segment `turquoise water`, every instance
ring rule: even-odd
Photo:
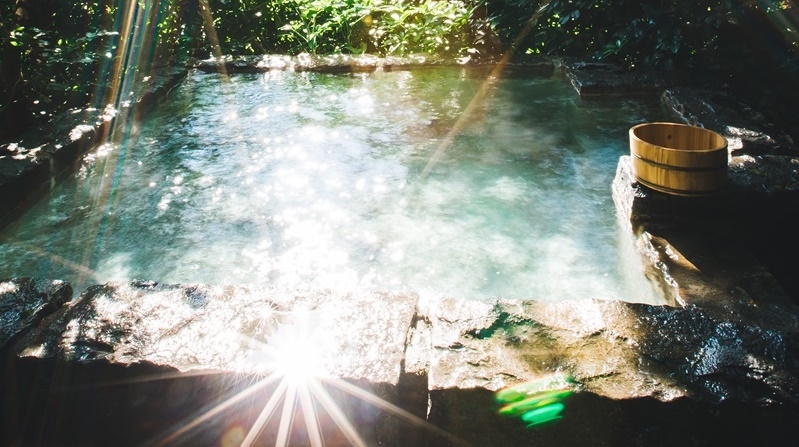
[[[79,291],[91,284],[115,280],[142,279],[180,283],[238,283],[294,289],[357,289],[407,291],[480,299],[499,297],[550,300],[601,298],[660,303],[644,277],[629,235],[619,229],[610,189],[619,156],[628,152],[627,129],[635,124],[660,118],[659,105],[630,99],[582,100],[561,77],[509,76],[487,83],[486,73],[457,68],[347,75],[281,72],[224,76],[193,73],[133,131],[86,158],[77,173],[15,223],[0,247],[0,277],[37,276],[69,280]]]

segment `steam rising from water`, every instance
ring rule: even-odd
[[[620,238],[609,188],[619,156],[626,152],[626,131],[632,124],[657,118],[658,108],[629,101],[583,102],[561,79],[515,78],[502,80],[427,174],[419,176],[437,147],[470,101],[482,79],[463,69],[381,73],[353,76],[283,73],[234,76],[228,85],[215,75],[193,74],[138,133],[86,161],[78,174],[25,216],[2,246],[1,276],[41,276],[71,280],[78,290],[90,283],[136,278],[185,283],[243,283],[291,288],[416,290],[469,298],[503,297],[548,300],[604,298],[657,302],[636,263],[629,263],[631,245]]]

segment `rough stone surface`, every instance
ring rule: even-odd
[[[796,148],[790,137],[777,129],[773,129],[764,116],[745,104],[738,101],[731,93],[684,87],[673,87],[664,90],[661,99],[665,106],[674,111],[679,118],[687,124],[703,127],[719,133],[728,138],[732,150],[738,152],[742,151],[792,154],[796,155]]]
[[[62,281],[54,280],[55,281],[31,278],[15,278],[0,281],[0,352],[4,351],[7,343],[26,329],[33,327],[46,315],[55,311],[72,298],[72,289],[70,285]]]
[[[312,346],[321,374],[344,379],[365,379],[373,383],[396,384],[399,380],[407,333],[416,307],[416,296],[410,295],[360,294],[343,295],[320,293],[296,295],[273,290],[250,289],[245,287],[190,285],[165,285],[149,282],[130,282],[93,286],[17,343],[16,350],[20,357],[51,358],[60,361],[90,362],[98,360],[123,365],[146,362],[179,370],[211,369],[252,373],[262,372],[272,361],[267,348],[273,336],[293,350]]]
[[[481,59],[462,58],[456,59],[437,58],[426,55],[414,55],[406,57],[378,57],[371,55],[319,55],[301,54],[297,56],[273,55],[249,56],[229,56],[193,61],[191,66],[201,71],[217,73],[254,73],[278,70],[308,71],[326,73],[365,73],[377,71],[403,70],[441,66],[479,66],[494,67],[498,62],[493,58]],[[528,73],[532,71],[538,73],[554,73],[555,63],[549,59],[536,57],[534,58],[518,58],[503,67],[512,70],[523,70]]]
[[[309,293],[305,294],[231,286],[167,285],[139,281],[90,287],[73,302],[46,318],[37,328],[18,340],[13,349],[16,356],[6,367],[3,386],[11,404],[17,408],[4,414],[8,430],[25,440],[38,430],[50,432],[48,442],[63,438],[79,444],[136,443],[168,440],[167,444],[216,444],[231,420],[248,428],[254,424],[262,408],[275,396],[290,392],[297,376],[313,375],[318,387],[310,389],[316,404],[299,394],[299,408],[329,408],[333,401],[370,444],[397,445],[399,419],[364,399],[363,394],[382,401],[384,406],[396,405],[408,332],[416,309],[416,295]],[[323,434],[329,445],[351,445],[345,431],[326,428]],[[274,444],[281,416],[267,419],[262,442]],[[60,413],[72,405],[82,410],[84,418]],[[426,396],[425,388],[405,387],[404,392]],[[335,418],[322,412],[318,418],[334,428]],[[292,441],[301,444],[310,442],[299,434]],[[60,417],[49,421],[47,411],[55,411]],[[192,419],[204,420],[195,428]],[[303,420],[302,409],[294,417]],[[114,428],[96,429],[97,424]]]
[[[502,300],[491,303],[468,303],[446,298],[430,306],[429,317],[432,334],[432,352],[430,364],[430,421],[472,445],[637,445],[644,432],[660,425],[654,414],[664,413],[672,425],[668,437],[676,443],[714,443],[716,438],[735,442],[735,435],[714,433],[681,418],[689,413],[699,420],[708,419],[708,406],[733,405],[745,414],[768,413],[770,404],[784,409],[768,428],[774,436],[791,430],[785,418],[795,412],[799,397],[799,313],[792,307],[741,305],[712,307],[690,306],[680,308],[608,301],[587,301],[556,303]],[[565,400],[564,420],[548,429],[525,430],[519,420],[497,414],[493,393],[503,388],[554,376],[570,377],[575,394]],[[646,410],[652,419],[643,421],[632,414]],[[724,418],[712,423],[726,424]]]
[[[234,286],[166,285],[140,281],[91,287],[78,298],[42,320],[38,327],[14,343],[15,358],[7,360],[3,370],[5,440],[43,439],[43,444],[90,445],[191,445],[220,443],[225,436],[243,435],[257,421],[262,409],[288,389],[267,374],[277,370],[275,350],[286,346],[319,367],[320,384],[366,445],[645,445],[664,436],[676,443],[712,444],[716,438],[732,441],[742,433],[718,432],[717,426],[740,418],[756,425],[747,435],[760,441],[798,433],[790,419],[799,415],[799,311],[795,307],[735,300],[674,307],[597,300],[554,303],[516,300],[475,301],[378,293],[360,294],[304,293]],[[546,378],[575,392],[564,401],[563,421],[536,430],[526,429],[518,419],[498,414],[495,393],[503,388]],[[350,445],[354,442],[322,412],[324,445]],[[274,445],[280,434],[281,402],[267,421],[259,441]],[[310,444],[299,410],[291,440],[297,445]]]
[[[557,372],[574,378],[578,390],[607,398],[622,399],[650,397],[665,401],[687,396],[713,401],[734,400],[751,403],[764,402],[799,403],[799,349],[799,312],[793,307],[744,305],[671,307],[598,300],[557,303],[503,300],[492,303],[465,303],[447,298],[439,302],[431,316],[433,351],[430,368],[430,390],[479,388],[494,391]]]
[[[729,160],[728,178],[730,191],[740,200],[744,201],[742,208],[761,200],[767,200],[780,195],[799,195],[799,149],[788,135],[776,129],[769,129],[769,125],[760,114],[726,94],[685,88],[674,88],[663,91],[662,102],[674,112],[682,122],[710,129],[722,135],[728,140]]]
[[[791,297],[772,272],[772,268],[761,259],[752,247],[762,229],[763,223],[754,222],[738,214],[735,194],[730,192],[711,197],[680,197],[659,193],[637,183],[632,173],[630,156],[622,156],[619,162],[613,185],[613,198],[623,224],[635,233],[638,250],[644,257],[645,273],[659,288],[668,301],[675,304],[728,303],[766,303],[791,305]]]
[[[55,118],[44,128],[34,129],[21,136],[19,141],[0,143],[0,229],[6,226],[32,203],[50,190],[55,183],[70,174],[82,156],[99,145],[112,142],[116,133],[126,132],[131,125],[156,102],[165,97],[168,93],[186,74],[186,68],[156,68],[147,74],[139,74],[127,92],[120,92],[119,104],[106,106],[100,110],[92,107],[70,110]]]
[[[735,199],[728,190],[717,195],[708,196],[685,197],[666,194],[655,191],[640,184],[636,181],[632,168],[632,161],[629,155],[620,157],[612,186],[613,197],[617,209],[625,219],[636,224],[646,224],[648,228],[660,228],[689,225],[712,218],[723,217],[729,217],[737,206],[733,204]]]
[[[657,95],[665,88],[674,85],[676,81],[670,76],[664,75],[659,72],[652,72],[646,73],[625,70],[613,64],[566,59],[562,62],[565,73],[579,94],[587,96],[598,95]]]
[[[436,65],[455,65],[465,63],[465,61],[439,59],[421,55],[401,58],[392,57],[381,58],[370,55],[312,55],[304,53],[297,56],[273,55],[251,56],[224,56],[220,58],[212,58],[193,62],[193,66],[201,71],[230,73],[241,72],[262,72],[275,70],[313,71],[329,73],[356,72],[370,72],[380,69],[388,70]]]

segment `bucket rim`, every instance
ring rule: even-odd
[[[663,150],[689,153],[706,152],[712,152],[726,149],[729,143],[726,137],[717,132],[706,128],[688,124],[663,121],[658,121],[654,122],[641,123],[633,126],[629,129],[629,134],[630,138],[652,146],[655,146]],[[687,128],[691,129],[693,131],[704,132],[709,133],[719,138],[723,142],[721,145],[707,149],[685,149],[668,147],[657,144],[654,143],[641,138],[635,133],[638,129],[645,127],[664,126],[664,125]]]

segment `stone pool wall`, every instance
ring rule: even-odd
[[[87,153],[105,143],[116,133],[128,132],[138,117],[168,95],[169,91],[183,79],[188,71],[184,68],[160,67],[152,73],[137,73],[129,91],[120,92],[119,97],[115,104],[71,110],[53,119],[48,126],[27,132],[16,142],[0,142],[0,231],[24,212],[26,208],[49,192],[57,182],[72,174]]]
[[[567,62],[561,66],[582,95],[604,91],[621,94],[658,94],[678,119],[719,131],[730,139],[730,188],[720,196],[689,201],[650,191],[634,182],[628,157],[621,157],[612,190],[621,221],[635,235],[649,274],[674,306],[658,306],[594,300],[554,303],[519,300],[473,301],[408,294],[305,292],[209,285],[166,285],[142,280],[93,286],[76,296],[68,283],[46,279],[19,278],[0,281],[0,336],[2,408],[0,443],[15,445],[218,445],[241,440],[273,396],[285,390],[278,381],[264,382],[264,356],[280,339],[310,336],[315,349],[305,355],[321,380],[310,399],[329,394],[328,407],[317,402],[325,445],[352,445],[352,433],[336,427],[329,402],[334,402],[366,445],[790,445],[799,433],[799,313],[786,282],[763,255],[781,256],[781,251],[765,251],[758,244],[780,241],[793,221],[782,222],[784,207],[796,205],[798,153],[790,141],[762,130],[735,106],[724,118],[719,100],[706,91],[677,87],[668,80],[655,89],[641,79],[629,78],[610,67]],[[495,393],[503,388],[556,375],[574,393],[564,401],[563,419],[544,426],[528,428],[519,419],[499,414]],[[280,434],[280,404],[258,441],[271,445]],[[272,69],[258,61],[294,61],[275,57],[229,63],[241,70]],[[310,444],[298,413],[292,443]]]
[[[292,292],[234,286],[168,285],[140,281],[92,286],[73,301],[67,284],[40,280],[18,279],[0,283],[4,318],[14,336],[4,338],[2,378],[5,439],[40,440],[53,445],[138,445],[145,444],[216,445],[233,424],[250,427],[276,386],[269,383],[218,411],[212,410],[263,378],[259,359],[281,328],[292,328],[293,336],[310,336],[319,350],[304,355],[318,356],[319,376],[352,384],[385,402],[377,402],[328,384],[336,400],[368,445],[649,445],[666,439],[676,443],[752,440],[756,444],[799,434],[792,420],[799,415],[799,314],[794,307],[725,303],[671,307],[596,300],[555,303],[515,300],[482,302],[443,298],[429,299],[412,294]],[[562,421],[544,428],[527,430],[519,420],[498,414],[495,391],[554,374],[566,376],[573,395],[566,399]],[[208,417],[199,426],[180,432],[196,418]],[[274,436],[278,417],[274,417],[266,431]],[[409,422],[409,414],[433,426]],[[328,426],[330,440],[342,435]]]

